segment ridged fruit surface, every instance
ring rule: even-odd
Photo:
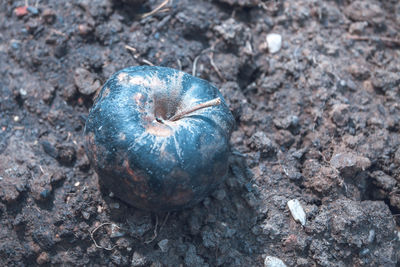
[[[140,66],[126,68],[116,73],[105,83],[90,111],[84,130],[87,156],[99,177],[100,183],[114,193],[116,197],[138,208],[153,211],[168,211],[181,209],[196,204],[212,192],[224,179],[228,170],[229,140],[234,124],[234,119],[220,92],[208,82],[177,70],[163,67]],[[175,120],[173,116],[207,101],[220,98],[220,104],[197,110]]]

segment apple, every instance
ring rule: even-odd
[[[234,119],[224,99],[218,89],[205,80],[194,77],[184,72],[169,68],[152,66],[127,67],[115,73],[103,86],[89,113],[84,130],[86,151],[91,164],[97,172],[101,186],[107,188],[123,201],[138,208],[153,211],[172,211],[192,206],[208,196],[226,177],[228,169],[228,158],[230,153],[229,140],[234,124]]]

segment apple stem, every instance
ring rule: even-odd
[[[221,104],[221,100],[218,96],[218,98],[213,99],[206,102],[201,103],[195,106],[182,111],[177,113],[170,118],[168,119],[171,121],[175,121],[180,119],[188,114],[192,113],[192,112],[205,108],[219,105]]]

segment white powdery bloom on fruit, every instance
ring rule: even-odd
[[[297,199],[292,199],[294,200],[289,200],[287,203],[289,209],[294,220],[301,223],[302,226],[305,226],[306,222],[306,214],[300,203]]]

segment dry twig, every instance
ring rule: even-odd
[[[359,41],[367,41],[382,42],[386,44],[388,46],[400,46],[400,39],[391,38],[387,37],[371,36],[364,36],[352,35],[348,35],[347,38],[352,40]]]
[[[144,242],[146,244],[148,244],[155,240],[158,235],[157,230],[158,225],[158,221],[159,219],[157,214],[156,217],[156,224],[154,230],[153,234],[154,232],[154,234],[152,238]]]
[[[142,15],[142,18],[145,18],[150,16],[158,12],[162,9],[165,11],[165,9],[163,9],[169,2],[171,0],[166,0],[163,2],[157,7],[151,11]]]
[[[154,66],[154,64],[148,60],[146,59],[141,58],[143,59],[138,58],[140,57],[140,55],[137,50],[137,49],[131,46],[127,45],[125,45],[125,49],[126,49],[133,53],[133,57],[136,59],[140,60],[141,62],[151,66]]]
[[[118,228],[120,227],[116,225],[116,224],[108,222],[104,223],[103,223],[98,226],[93,230],[90,233],[91,238],[97,248],[99,248],[104,249],[110,251],[112,250],[117,246],[115,245],[110,248],[105,247],[98,245],[98,244],[94,238],[94,234],[97,230],[106,225],[112,225]]]
[[[218,75],[220,79],[224,82],[226,82],[226,80],[223,76],[219,69],[216,65],[213,59],[213,54],[212,52],[209,56],[211,66],[212,66]]]

